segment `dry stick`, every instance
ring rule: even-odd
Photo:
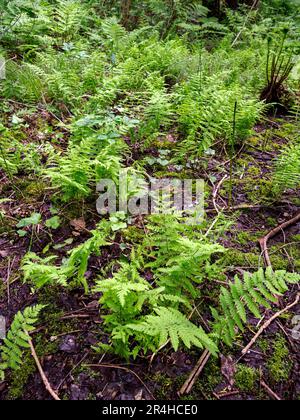
[[[281,398],[266,384],[262,379],[261,382],[260,381],[262,387],[265,388],[265,389],[270,397],[276,400],[281,401]]]
[[[211,355],[211,353],[207,350],[205,350],[194,368],[188,378],[184,384],[178,392],[179,396],[190,393],[193,386],[195,382],[198,378],[205,366],[209,359]]]
[[[267,244],[268,240],[270,239],[286,228],[300,221],[300,212],[298,215],[291,219],[286,222],[283,223],[274,229],[270,231],[267,235],[260,239],[259,242],[263,254],[265,259],[266,265],[271,267],[272,266],[270,258],[268,251]]]
[[[223,183],[228,177],[227,173],[221,180],[218,184],[216,188],[214,189],[213,194],[213,203],[215,210],[219,215],[220,211],[216,202],[218,193]],[[222,208],[221,212],[223,210]]]
[[[254,0],[254,1],[249,12],[246,17],[244,22],[243,26],[240,31],[237,35],[232,44],[231,47],[233,47],[236,43],[240,37],[245,28],[251,13],[253,10],[257,5],[259,1],[260,0]]]
[[[28,335],[28,341],[30,346],[31,352],[36,364],[42,380],[44,384],[46,389],[53,398],[55,400],[60,400],[60,399],[51,386],[43,370],[39,360],[37,356],[36,352],[29,334]]]
[[[229,207],[223,207],[221,210],[222,212],[229,211],[248,210],[255,209],[269,208],[271,206],[265,205],[254,205],[245,203],[240,205]],[[218,211],[214,208],[209,208],[204,211],[207,213],[215,213]]]
[[[266,321],[255,335],[248,344],[242,351],[243,356],[248,353],[248,352],[255,343],[260,336],[270,325],[273,321],[279,317],[284,313],[288,311],[298,304],[300,300],[300,294],[297,294],[296,300],[291,304],[286,307],[282,310],[273,315],[268,321]]]
[[[227,397],[236,395],[240,394],[240,391],[234,390],[236,391],[232,391],[221,393],[223,392],[219,393],[212,393],[216,396],[215,397],[219,399]]]

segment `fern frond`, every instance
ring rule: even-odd
[[[189,321],[182,313],[177,310],[172,308],[159,307],[155,309],[156,315],[149,315],[145,317],[144,321],[136,324],[130,324],[126,326],[127,328],[137,332],[157,338],[158,347],[166,343],[169,338],[175,351],[177,351],[181,340],[188,349],[193,345],[194,345],[200,348],[206,348],[213,354],[217,354],[217,347],[201,327],[198,327]]]
[[[277,301],[276,296],[280,296],[288,290],[288,284],[294,284],[300,282],[300,275],[295,273],[288,273],[283,270],[275,271],[269,266],[265,271],[262,269],[252,274],[245,272],[242,282],[238,276],[235,277],[234,282],[229,284],[229,290],[222,286],[220,297],[220,305],[222,309],[222,315],[219,315],[215,310],[213,315],[216,321],[214,326],[215,330],[227,344],[231,344],[236,335],[236,328],[243,332],[247,319],[247,310],[251,312],[256,318],[261,318],[260,307],[271,309],[271,304]]]
[[[16,314],[2,346],[0,348],[1,355],[0,374],[0,380],[4,378],[4,372],[8,367],[15,370],[20,368],[23,362],[22,359],[23,351],[30,347],[28,341],[28,333],[34,330],[34,325],[37,321],[40,313],[45,306],[43,305],[35,305],[37,306],[28,307],[22,312],[20,311]]]
[[[300,187],[300,144],[288,144],[283,150],[277,159],[275,167],[274,180],[274,185],[273,189],[276,194],[278,194],[288,189],[292,189]]]
[[[87,294],[88,290],[88,285],[85,276],[87,270],[89,258],[92,254],[99,255],[103,246],[109,245],[107,238],[110,231],[110,224],[106,221],[104,221],[99,224],[95,230],[91,232],[92,237],[71,251],[69,257],[59,267],[53,264],[56,258],[57,257],[53,256],[42,258],[31,252],[26,254],[22,262],[22,269],[24,273],[24,280],[33,282],[36,288],[40,288],[49,285],[58,284],[65,287],[67,286],[67,281],[74,278],[78,284],[83,286]]]

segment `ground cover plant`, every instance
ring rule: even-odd
[[[299,368],[300,252],[300,95],[300,6],[298,0],[222,1],[168,0],[130,1],[56,0],[50,1],[1,0],[0,9],[0,399],[134,400],[247,399],[297,400],[300,396]],[[202,180],[203,217],[197,219],[193,203],[183,211],[170,211],[162,198],[176,195],[178,186],[189,180]],[[164,184],[162,197],[146,191],[153,179],[173,182],[171,191]],[[140,209],[145,200],[153,202],[160,213],[143,214]],[[104,212],[110,203],[115,211]],[[191,193],[195,205],[196,186]],[[192,371],[200,359],[200,370]]]

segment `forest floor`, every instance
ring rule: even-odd
[[[300,395],[300,342],[292,337],[292,318],[300,313],[300,304],[276,319],[263,333],[248,353],[243,358],[241,352],[251,339],[257,329],[257,320],[251,319],[244,334],[240,335],[233,349],[223,348],[219,357],[211,357],[189,394],[179,397],[178,392],[202,354],[199,350],[175,351],[166,346],[153,357],[140,357],[133,363],[127,364],[117,357],[107,354],[97,356],[91,349],[103,336],[97,296],[85,296],[80,288],[66,291],[54,287],[35,291],[27,284],[23,284],[20,273],[20,263],[30,246],[32,251],[40,254],[49,244],[49,238],[54,252],[62,259],[71,247],[90,238],[88,233],[100,221],[92,198],[89,203],[70,202],[60,210],[60,215],[65,222],[49,236],[49,232],[37,227],[30,238],[17,236],[15,225],[19,219],[34,212],[39,212],[44,220],[50,217],[51,193],[38,178],[19,175],[12,184],[2,171],[0,177],[0,193],[10,200],[0,205],[6,215],[5,224],[0,225],[0,311],[10,322],[18,310],[38,302],[48,304],[41,317],[39,326],[32,334],[38,356],[49,381],[62,399],[102,399],[106,400],[151,399],[298,399]],[[216,154],[210,157],[205,171],[197,167],[189,169],[189,174],[196,178],[205,178],[209,187],[209,197],[207,201],[207,215],[213,220],[219,210],[229,215],[233,222],[220,241],[229,250],[224,257],[228,273],[235,274],[247,269],[256,269],[264,263],[258,240],[272,229],[300,212],[300,197],[293,191],[287,192],[280,202],[272,201],[269,196],[274,159],[287,141],[294,127],[286,117],[265,118],[255,129],[255,134],[244,143],[234,160],[234,187],[232,208],[228,209],[229,182],[224,177],[230,173],[230,160],[221,144],[215,146]],[[0,383],[0,399],[50,399],[30,354],[26,352],[23,370],[9,373],[5,382]],[[273,268],[300,272],[300,221],[278,234],[268,242]],[[40,138],[40,125],[46,123],[55,134],[57,121],[47,110],[34,114],[22,116],[28,123],[24,137],[39,143],[46,140]],[[90,258],[87,276],[91,277],[101,266],[119,258],[124,251],[122,245],[127,239],[119,232],[113,245],[104,247],[101,256]],[[279,310],[293,302],[299,289],[295,284],[279,303]],[[155,150],[142,152],[137,149],[133,151],[131,159],[141,159],[144,155],[158,157]],[[171,146],[176,140],[170,134],[168,143],[161,147],[172,150]],[[270,318],[274,312],[266,309],[262,323]],[[20,109],[21,105],[12,104],[11,115]],[[204,295],[198,305],[202,308],[207,306]],[[161,170],[169,173],[174,172],[174,168],[168,167]],[[207,325],[208,321],[202,314],[202,325]],[[135,227],[141,227],[141,220],[136,219]],[[210,298],[215,295],[213,283]],[[154,169],[149,167],[149,173]]]

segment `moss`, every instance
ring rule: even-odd
[[[295,206],[300,206],[300,198],[296,197],[291,197],[290,200]]]
[[[242,267],[257,268],[261,262],[260,256],[258,254],[250,253],[245,253],[240,251],[236,249],[230,249],[230,252],[227,252],[221,260],[221,264],[229,268],[230,267],[236,268],[237,267]]]
[[[260,168],[255,166],[251,166],[248,170],[248,176],[252,177],[252,178],[261,176],[261,172]]]
[[[276,227],[278,225],[278,221],[277,219],[272,217],[268,217],[267,220],[268,226],[272,228]]]
[[[260,146],[261,141],[261,137],[259,136],[253,136],[247,139],[247,143],[253,146]]]
[[[241,245],[247,245],[252,242],[257,242],[260,237],[264,235],[264,233],[260,232],[255,233],[251,233],[246,231],[242,231],[237,233],[236,238],[237,239],[236,242]]]
[[[270,247],[269,252],[272,263],[274,260],[276,269],[285,269],[291,271],[300,271],[300,250],[299,243],[292,238],[290,238],[291,243],[286,245],[283,249],[282,243],[277,244]],[[288,259],[287,254],[289,257]]]
[[[123,230],[122,233],[122,234],[124,241],[128,242],[133,243],[133,244],[142,242],[143,238],[144,240],[145,235],[144,231],[135,226],[129,226],[128,228]]]
[[[205,367],[201,376],[196,382],[193,389],[193,395],[194,399],[199,398],[199,393],[207,399],[212,399],[214,398],[212,393],[214,392],[217,386],[221,383],[222,379],[221,369],[216,358],[210,358],[208,362]]]
[[[14,233],[15,231],[15,221],[12,219],[5,217],[5,214],[4,216],[0,218],[0,234],[4,233],[4,234],[8,235]]]
[[[66,320],[62,321],[61,319],[63,312],[59,305],[61,292],[61,287],[48,287],[46,288],[40,289],[38,297],[38,303],[46,305],[45,309],[42,312],[40,318],[40,322],[46,326],[46,332],[52,336],[56,336],[62,334],[68,333],[76,329],[78,321],[74,318],[75,319]]]
[[[251,178],[247,178],[241,183],[245,185],[246,190],[245,192],[249,201],[249,202],[258,203],[263,202],[272,197],[273,185],[273,184],[272,180],[270,180],[263,178],[256,180],[256,184],[253,189],[253,178],[249,177]]]
[[[0,280],[0,298],[4,296],[6,292],[6,286],[3,280]]]
[[[261,338],[261,339],[257,341],[259,342],[257,342],[258,346],[263,353],[266,354],[268,351],[270,347],[270,343],[269,340]]]
[[[236,374],[235,375],[235,384],[237,388],[244,392],[252,392],[255,390],[259,376],[259,372],[255,369],[254,368],[243,365],[238,365]]]
[[[230,249],[230,252],[227,252],[221,260],[221,264],[229,268],[244,267],[248,268],[257,269],[261,266],[263,262],[258,250],[258,254],[252,253],[247,253],[240,251],[236,249]],[[286,256],[282,256],[277,254],[272,254],[270,251],[270,256],[273,268],[276,270],[281,270],[283,269],[288,270],[289,266],[289,262]]]
[[[38,200],[44,196],[46,186],[44,182],[38,181],[31,181],[30,183],[25,190],[25,198],[30,200],[34,199]]]
[[[21,368],[15,371],[11,371],[10,378],[10,384],[8,394],[8,399],[14,400],[22,397],[25,387],[28,381],[30,376],[36,371],[35,363],[29,351],[23,354],[23,360],[24,362]]]
[[[16,194],[17,198],[24,200],[26,203],[30,203],[41,200],[45,194],[45,192],[46,184],[42,181],[37,180],[29,178],[25,178],[27,179],[21,179],[15,183],[17,187]]]
[[[273,351],[272,356],[268,362],[267,365],[270,377],[272,381],[276,383],[288,380],[291,371],[292,365],[291,360],[289,356],[289,350],[287,346],[286,341],[281,335],[277,335],[276,339],[273,343]]]
[[[36,366],[34,361],[29,351],[26,351],[23,356],[23,363],[20,369],[15,371],[11,371],[10,378],[10,383],[8,395],[8,398],[13,400],[18,399],[22,397],[26,386],[30,377],[36,370]],[[40,359],[47,355],[55,354],[57,351],[58,344],[54,342],[50,342],[43,334],[35,334],[34,339],[35,349],[37,354]]]
[[[165,400],[169,397],[172,392],[173,384],[173,379],[161,373],[156,373],[151,379],[157,384],[159,385],[159,389],[155,392],[157,399],[161,400]]]
[[[273,269],[276,270],[287,270],[288,272],[290,263],[289,260],[285,257],[287,256],[278,255],[272,254],[274,255],[270,255],[270,257]]]

